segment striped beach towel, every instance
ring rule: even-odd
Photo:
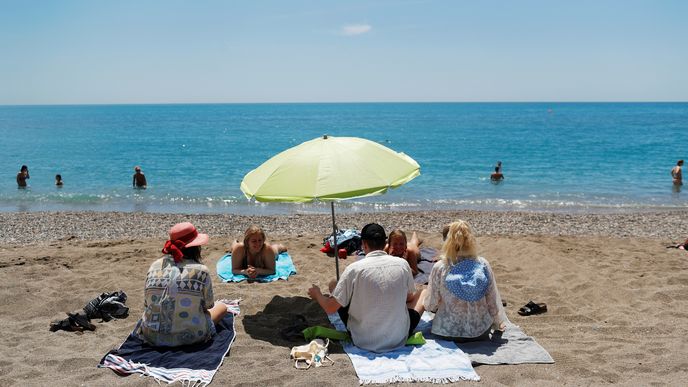
[[[420,255],[417,266],[418,270],[418,274],[414,277],[414,281],[419,284],[428,284],[429,280],[429,276],[432,269],[437,259],[438,251],[433,248],[424,247],[420,249]]]
[[[192,386],[208,386],[227,355],[236,336],[234,328],[234,314],[228,313],[216,326],[217,333],[211,341],[205,343],[172,348],[154,347],[146,344],[134,334],[130,334],[119,348],[111,351],[102,358],[98,368],[109,368],[121,376],[127,376],[135,373],[152,377],[158,382],[172,383],[178,381],[185,385]]]
[[[341,342],[345,351],[349,357],[359,378],[360,384],[370,384],[404,382],[450,383],[465,380],[479,382],[480,378],[473,368],[470,359],[453,342],[437,340],[427,340],[423,346],[407,346],[394,351],[383,353],[376,353],[364,350],[346,342]],[[347,331],[338,313],[327,315],[336,330]]]
[[[290,256],[286,251],[278,255],[276,261],[275,274],[264,276],[258,276],[254,281],[261,282],[272,282],[280,279],[287,280],[290,275],[296,274],[296,269]],[[232,256],[230,252],[219,259],[216,268],[218,275],[223,282],[241,282],[249,279],[247,276],[234,274],[232,272]]]

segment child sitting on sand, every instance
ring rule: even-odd
[[[270,245],[265,242],[266,236],[263,230],[256,225],[252,225],[246,231],[244,237],[243,242],[234,241],[231,246],[232,258],[232,274],[238,274],[245,275],[254,280],[259,275],[270,275],[275,274],[276,258],[279,253],[287,251],[286,247],[280,244],[272,244]]]
[[[405,259],[408,263],[412,271],[414,278],[418,273],[418,261],[420,257],[420,253],[419,246],[421,243],[418,238],[416,232],[414,232],[410,242],[407,242],[406,234],[401,229],[395,229],[388,235],[388,242],[384,249],[387,254]]]

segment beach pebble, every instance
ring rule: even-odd
[[[0,240],[6,244],[18,245],[76,240],[111,240],[153,238],[166,239],[168,229],[176,223],[186,221],[194,223],[200,231],[214,237],[241,237],[246,228],[252,224],[260,225],[268,235],[268,239],[313,234],[329,235],[333,229],[330,214],[303,214],[264,216],[221,214],[179,214],[100,212],[29,212],[25,213],[0,213]],[[366,224],[372,222],[380,223],[389,231],[395,228],[430,233],[440,233],[442,226],[457,219],[467,220],[473,227],[477,235],[530,235],[634,237],[661,238],[669,241],[683,241],[686,237],[685,232],[688,228],[688,218],[685,211],[629,213],[585,214],[468,211],[419,211],[415,212],[365,213],[337,214],[337,223],[342,227],[359,229]]]

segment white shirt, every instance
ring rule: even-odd
[[[346,326],[350,332],[354,344],[363,349],[375,352],[384,352],[394,350],[404,346],[407,339],[410,322],[406,302],[408,294],[414,292],[415,286],[412,273],[409,265],[404,259],[391,256],[379,250],[371,252],[364,258],[349,265],[343,273],[332,295],[341,306],[349,306],[349,318]]]

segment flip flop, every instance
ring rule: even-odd
[[[543,303],[536,303],[531,300],[525,305],[518,310],[518,314],[523,316],[527,316],[547,312],[547,305]]]

